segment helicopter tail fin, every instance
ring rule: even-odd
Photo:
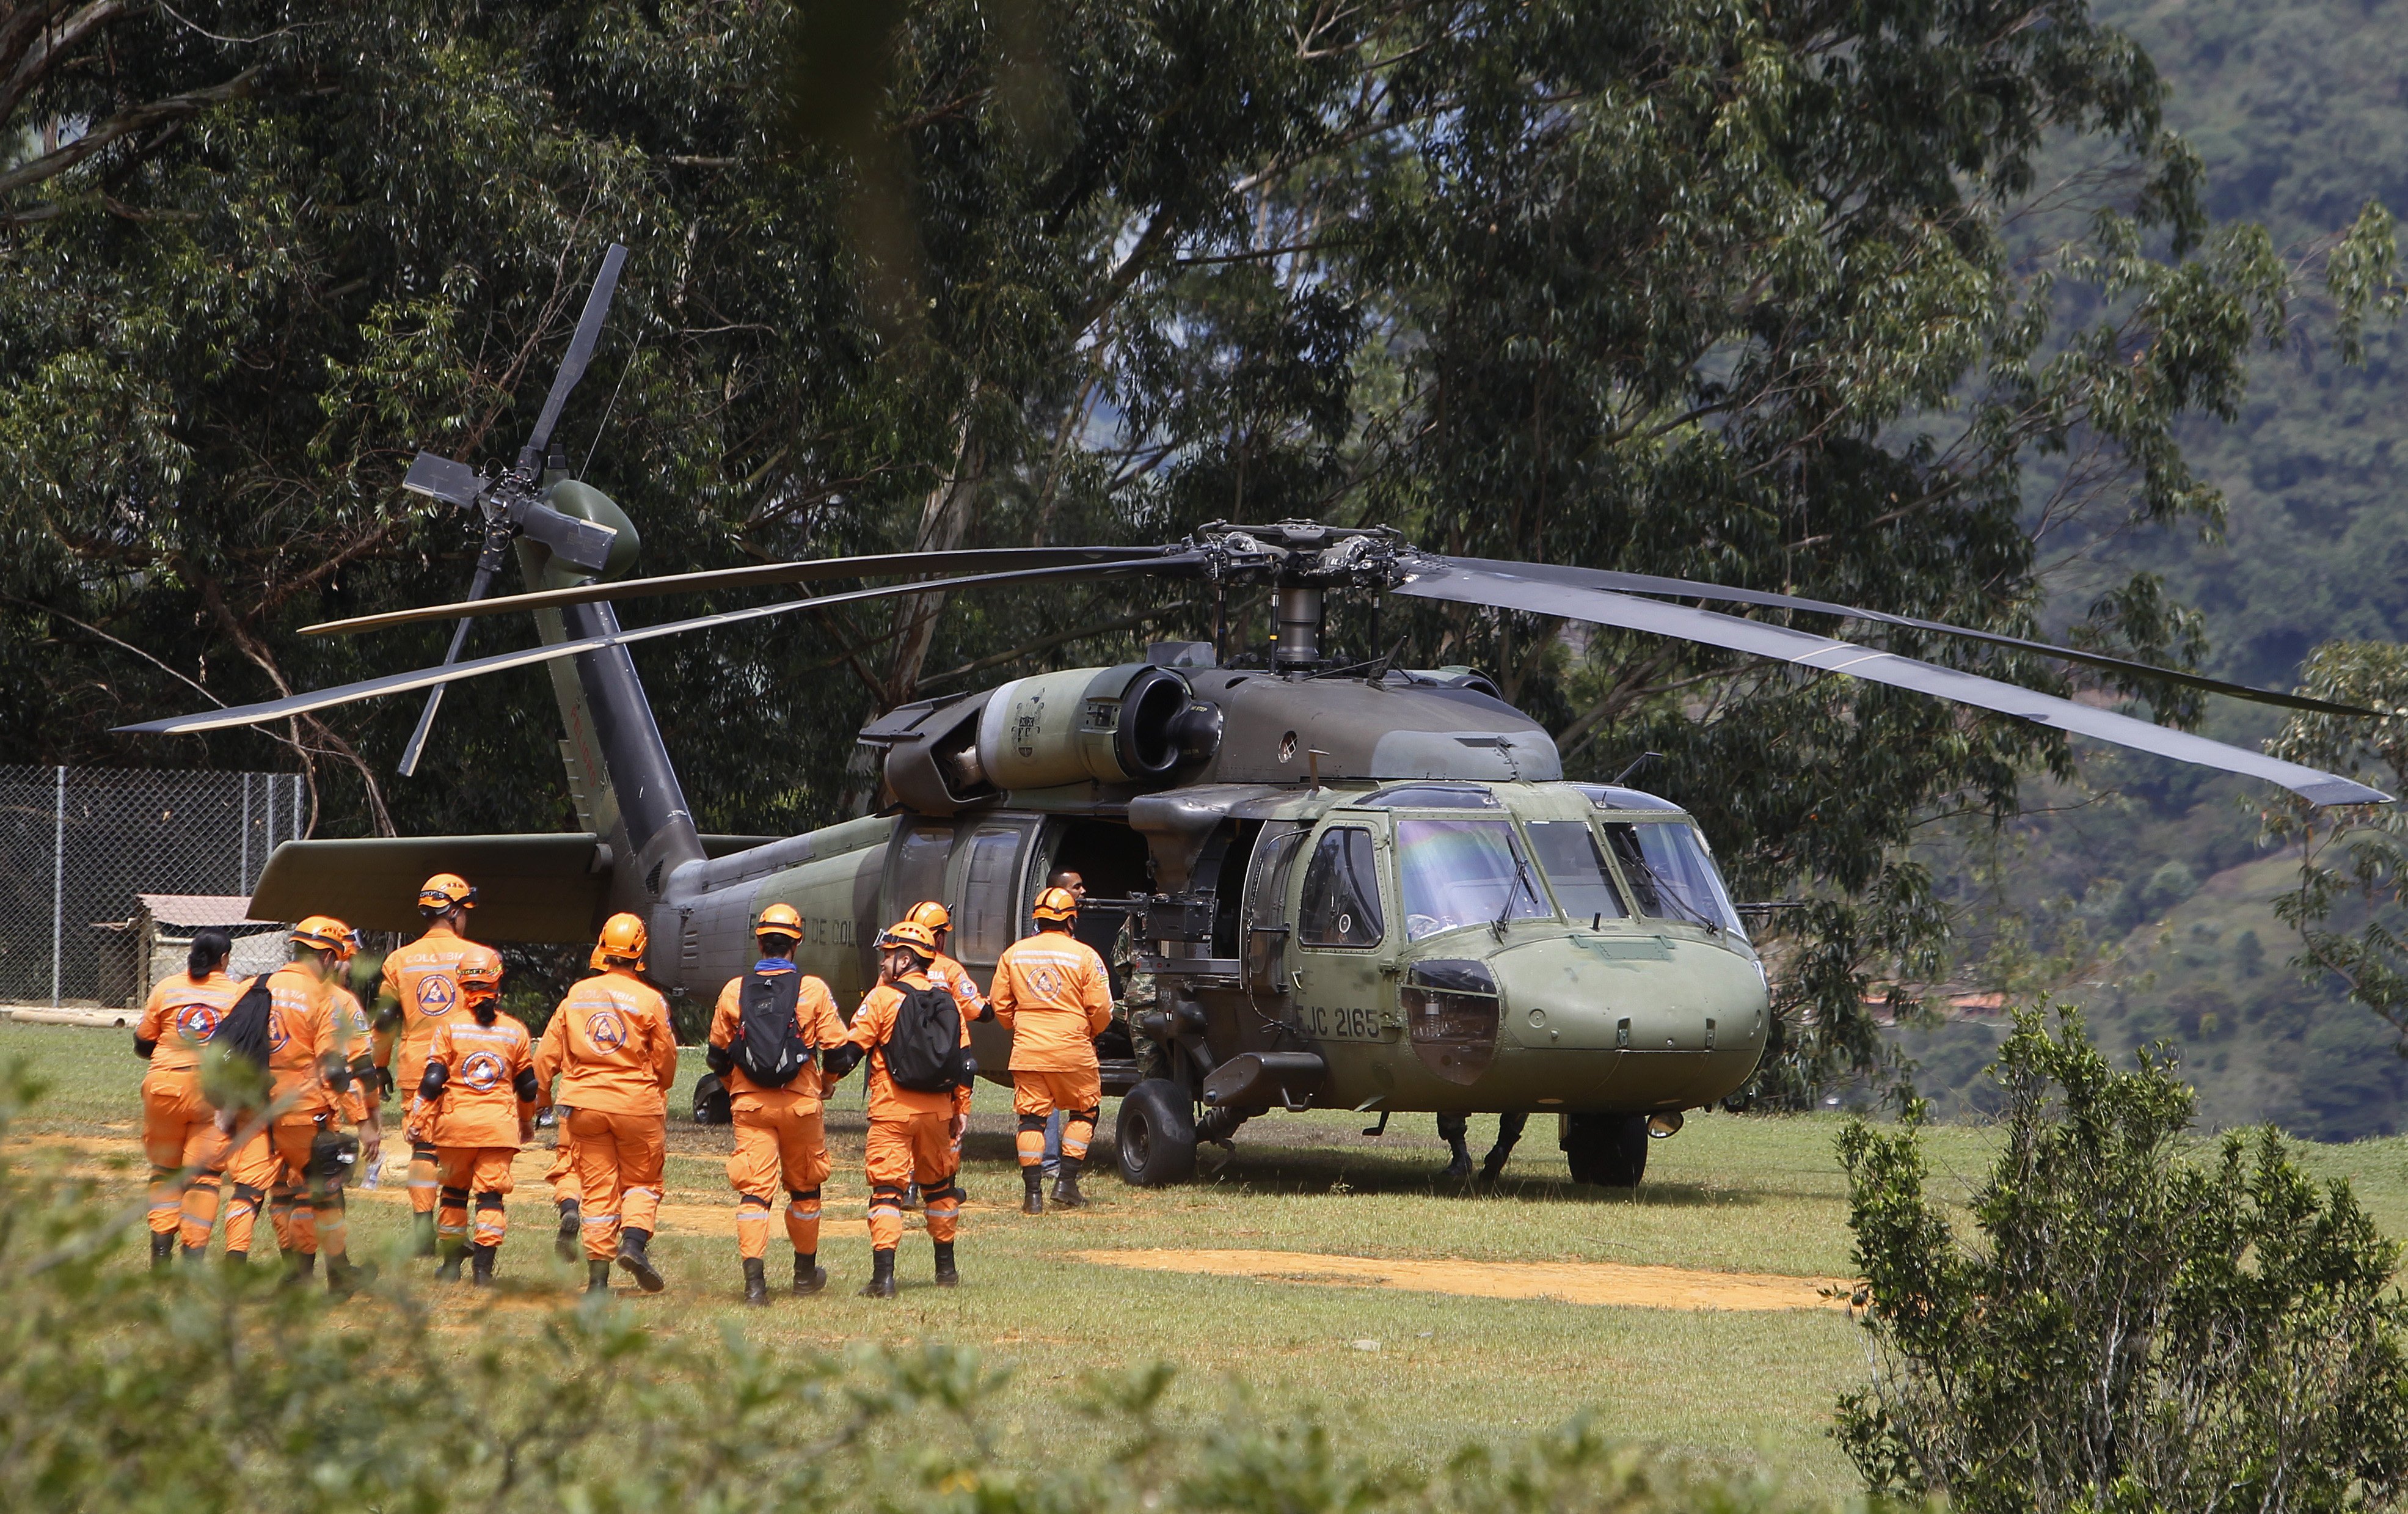
[[[611,646],[547,663],[565,731],[560,746],[580,827],[603,838],[608,855],[595,867],[609,872],[608,907],[651,919],[677,867],[707,854],[628,649]],[[603,603],[536,611],[538,636],[548,643],[609,634],[619,628],[612,606]],[[529,582],[559,586],[583,576],[548,568],[542,549],[521,544],[522,563]]]

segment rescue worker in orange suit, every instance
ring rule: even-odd
[[[303,1202],[291,1212],[287,1268],[295,1282],[310,1273],[322,1251],[330,1292],[345,1297],[371,1272],[349,1260],[342,1181],[355,1161],[377,1161],[381,1137],[369,1087],[374,1069],[366,1045],[350,1045],[332,990],[354,941],[342,922],[313,915],[293,928],[291,962],[269,975],[269,1123],[228,1159],[235,1191],[226,1215],[227,1261],[246,1262],[261,1200],[269,1189],[290,1188]],[[232,1109],[220,1113],[221,1128],[232,1130],[261,1112]],[[344,1121],[354,1123],[355,1136],[342,1131]]]
[[[200,1087],[201,1059],[219,1025],[249,985],[224,973],[232,944],[228,932],[212,928],[198,931],[191,944],[185,973],[172,974],[153,988],[134,1034],[134,1052],[150,1063],[141,1083],[145,1151],[150,1167],[149,1224],[153,1269],[168,1265],[180,1240],[184,1256],[195,1260],[205,1252],[217,1218],[227,1139]]]
[[[632,1274],[645,1292],[662,1291],[666,1282],[647,1254],[656,1226],[665,1168],[666,1093],[678,1074],[677,1050],[666,999],[641,978],[648,934],[639,917],[622,912],[607,920],[590,961],[596,973],[575,986],[553,1013],[535,1059],[538,1089],[570,1110],[564,1123],[575,1145],[582,1204],[580,1225],[590,1291],[607,1291],[612,1260]]]
[[[418,908],[428,925],[423,936],[386,956],[378,1004],[376,1060],[384,1095],[399,1090],[407,1101],[422,1079],[424,1056],[437,1025],[460,1007],[459,969],[471,961],[500,971],[500,959],[493,948],[466,939],[468,913],[475,905],[476,890],[457,875],[446,872],[428,877],[418,895]],[[413,1239],[417,1256],[436,1255],[437,1159],[434,1142],[405,1120],[403,1132],[411,1145],[408,1189],[413,1218]]]
[[[359,944],[358,931],[343,929],[337,970],[327,988],[337,1048],[346,1063],[357,1069],[356,1098],[346,1103],[350,1117],[356,1119],[361,1109],[375,1107],[378,1092],[373,1081],[371,1024],[367,1012],[347,984]],[[296,1217],[307,1205],[306,1178],[301,1170],[280,1164],[278,1178],[270,1189],[268,1208],[281,1252],[287,1255],[300,1254]]]
[[[822,1188],[831,1169],[824,1132],[818,1050],[847,1043],[847,1031],[825,982],[800,971],[792,959],[804,931],[798,912],[785,903],[772,903],[763,911],[754,928],[760,959],[749,973],[728,980],[719,996],[708,1038],[707,1064],[723,1079],[730,1096],[736,1147],[727,1163],[728,1180],[738,1195],[737,1235],[748,1305],[768,1304],[766,1266],[770,1216],[782,1185],[786,1197],[785,1228],[794,1255],[792,1291],[800,1296],[824,1288],[827,1273],[816,1263],[822,1214]],[[793,1039],[783,1049],[800,1054],[789,1082],[763,1082],[748,1071],[748,1053],[758,1066],[765,1053],[749,1051],[748,1007],[758,1017],[790,1017]]]
[[[968,1087],[938,1091],[901,1088],[889,1070],[888,1053],[908,992],[939,992],[926,973],[938,954],[934,935],[926,927],[908,920],[896,923],[880,937],[882,975],[855,1013],[849,1034],[851,1043],[867,1054],[867,1127],[864,1161],[870,1190],[868,1223],[873,1252],[873,1277],[859,1291],[864,1297],[896,1297],[895,1264],[903,1228],[902,1198],[906,1186],[916,1181],[924,1199],[926,1228],[935,1250],[935,1281],[941,1287],[959,1283],[954,1253],[962,1190],[954,1184],[953,1125],[968,1105]],[[968,1020],[955,1014],[964,1058],[969,1044]]]
[[[507,1231],[506,1195],[513,1189],[512,1165],[519,1149],[533,1134],[532,1118],[538,1091],[529,1034],[518,1018],[499,1015],[500,973],[485,963],[467,962],[458,972],[466,1020],[450,1016],[438,1026],[427,1051],[416,1097],[422,1102],[421,1128],[430,1133],[437,1147],[440,1191],[437,1231],[444,1256],[436,1275],[439,1280],[457,1281],[464,1258],[469,1262],[473,1285],[493,1285],[496,1255]],[[476,1208],[473,1238],[468,1225],[471,1198]]]
[[[1005,948],[994,973],[990,999],[996,1018],[1014,1034],[1010,1067],[1013,1081],[1017,1152],[1024,1180],[1024,1213],[1043,1213],[1043,1152],[1047,1117],[1056,1108],[1065,1112],[1060,1161],[1053,1199],[1066,1208],[1084,1204],[1077,1184],[1100,1109],[1100,1071],[1092,1040],[1111,1023],[1111,1004],[1107,970],[1100,954],[1074,935],[1078,901],[1068,888],[1048,887],[1031,910],[1039,930]]]
[[[994,1016],[971,973],[959,961],[947,955],[945,949],[950,930],[950,912],[939,901],[924,901],[913,905],[904,917],[929,930],[938,952],[924,972],[931,983],[953,993],[965,1022],[991,1020]],[[962,1142],[966,1132],[969,1103],[967,1089],[952,1128],[952,1144],[955,1171],[959,1169]],[[905,1207],[917,1209],[922,1206],[916,1183],[906,1193]]]

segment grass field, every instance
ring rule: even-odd
[[[1612,1262],[1830,1278],[1850,1272],[1844,1183],[1834,1155],[1835,1117],[1699,1117],[1653,1151],[1647,1184],[1634,1200],[1565,1183],[1550,1121],[1535,1120],[1500,1188],[1473,1193],[1435,1179],[1444,1153],[1426,1117],[1403,1117],[1377,1142],[1357,1134],[1363,1117],[1336,1114],[1268,1117],[1240,1132],[1236,1158],[1204,1182],[1170,1190],[1131,1190],[1111,1177],[1103,1143],[1086,1212],[1021,1217],[1003,1091],[982,1085],[967,1152],[960,1291],[933,1289],[924,1238],[906,1236],[899,1301],[861,1301],[851,1291],[867,1273],[857,1078],[830,1109],[833,1157],[823,1258],[834,1279],[826,1295],[743,1309],[723,1163],[730,1135],[672,1118],[666,1216],[654,1250],[671,1282],[665,1295],[623,1294],[632,1307],[678,1332],[736,1327],[759,1339],[825,1350],[858,1340],[940,1339],[974,1347],[1014,1372],[994,1409],[1007,1456],[1035,1462],[1069,1438],[1097,1434],[1068,1406],[1103,1374],[1161,1359],[1181,1369],[1171,1413],[1200,1421],[1240,1391],[1269,1415],[1318,1415],[1356,1455],[1428,1465],[1468,1441],[1512,1441],[1588,1408],[1617,1435],[1724,1464],[1761,1466],[1804,1499],[1853,1492],[1854,1476],[1827,1435],[1834,1400],[1867,1370],[1861,1333],[1831,1308],[1747,1313],[1610,1306],[1353,1287],[1299,1261],[1300,1282],[1095,1265],[1072,1253],[1102,1249],[1264,1250],[1461,1263]],[[138,1195],[136,1063],[122,1032],[0,1023],[0,1064],[22,1059],[51,1085],[12,1139],[59,1148],[80,1165],[124,1151],[110,1186]],[[2348,1177],[2388,1233],[2408,1230],[2407,1140],[2307,1148],[2319,1174]],[[551,1258],[549,1194],[522,1190],[500,1271],[521,1296],[571,1298],[579,1273]],[[358,1252],[389,1256],[407,1230],[397,1184],[352,1204]],[[1931,1132],[1933,1163],[1961,1191],[1979,1179],[1991,1136],[1985,1130],[1955,1126]],[[490,1315],[483,1329],[537,1328],[538,1311]],[[1475,1152],[1494,1131],[1475,1119]]]

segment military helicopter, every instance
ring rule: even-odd
[[[1747,1083],[1768,1043],[1767,972],[1696,823],[1673,802],[1622,784],[1568,782],[1550,735],[1470,669],[1415,670],[1325,655],[1325,611],[1333,593],[1386,594],[1559,616],[1672,637],[1916,691],[2140,750],[2268,780],[2321,804],[2387,801],[2357,782],[2067,699],[1684,600],[1804,612],[2001,644],[2290,708],[2367,713],[2057,646],[1784,595],[1624,572],[1430,555],[1385,527],[1214,524],[1172,545],[947,551],[813,560],[632,579],[637,527],[604,493],[569,476],[550,434],[598,338],[624,250],[612,247],[531,438],[509,467],[483,471],[422,453],[405,486],[482,516],[484,545],[467,600],[309,627],[325,635],[496,613],[532,613],[538,645],[462,662],[460,632],[439,667],[122,728],[149,734],[214,730],[423,688],[429,699],[400,767],[414,767],[449,683],[538,664],[551,670],[578,833],[296,841],[278,847],[259,883],[251,913],[269,919],[323,911],[372,929],[407,930],[418,880],[441,869],[478,882],[480,935],[501,941],[584,943],[610,911],[633,911],[650,922],[652,975],[667,988],[706,994],[752,959],[752,922],[773,901],[796,907],[809,930],[796,955],[850,1006],[871,985],[877,931],[918,900],[941,899],[955,917],[953,952],[983,978],[1056,870],[1077,870],[1090,885],[1088,939],[1107,944],[1127,918],[1157,1002],[1131,1017],[1127,1052],[1105,1060],[1124,1179],[1152,1186],[1192,1176],[1199,1146],[1273,1109],[1552,1113],[1574,1179],[1627,1187],[1641,1180],[1650,1142]],[[1277,635],[1260,666],[1234,666],[1214,642],[1157,643],[1138,662],[1046,672],[880,713],[859,730],[855,757],[876,786],[872,814],[786,839],[699,833],[628,649],[633,643],[896,595],[1161,576],[1270,592]],[[912,580],[627,629],[616,602],[682,592],[910,574]],[[981,1025],[975,1053],[990,1079],[1005,1080],[1007,1033]],[[514,548],[529,592],[489,598],[492,579]]]

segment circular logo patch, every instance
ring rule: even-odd
[[[501,1058],[490,1052],[480,1051],[471,1054],[462,1062],[461,1080],[467,1088],[478,1092],[487,1092],[499,1086],[506,1080],[506,1067]]]
[[[194,1003],[184,1006],[179,1011],[175,1023],[179,1033],[188,1041],[196,1045],[207,1044],[212,1038],[222,1020],[222,1013],[217,1006],[206,1003]]]
[[[427,1017],[442,1017],[457,1006],[459,992],[456,983],[446,974],[430,973],[420,980],[417,988],[418,1008],[421,1015]]]
[[[1059,976],[1051,966],[1039,966],[1031,973],[1031,985],[1039,994],[1051,997],[1058,995],[1061,991],[1061,982]]]
[[[601,1010],[592,1015],[586,1023],[586,1033],[593,1044],[604,1051],[614,1051],[624,1045],[628,1038],[627,1027],[619,1016],[612,1010]]]

